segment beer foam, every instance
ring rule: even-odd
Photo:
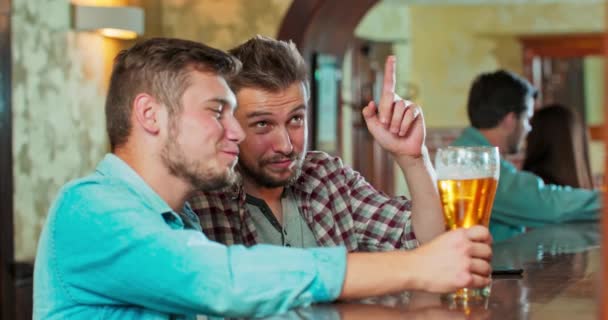
[[[491,178],[498,179],[499,170],[495,170],[478,168],[467,166],[453,166],[445,167],[447,166],[438,165],[436,169],[437,175],[438,180],[463,180],[476,179]]]
[[[493,178],[498,180],[499,174],[499,156],[497,147],[448,147],[444,149],[440,148],[437,152],[435,162],[436,170],[438,179],[443,180],[459,180],[482,179]]]

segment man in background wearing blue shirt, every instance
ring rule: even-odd
[[[508,161],[501,159],[500,177],[491,215],[490,230],[495,241],[501,241],[523,232],[528,227],[538,227],[550,223],[598,219],[601,206],[601,200],[597,191],[545,184],[541,178],[529,172],[519,170]],[[500,70],[495,72],[481,74],[474,81],[470,90],[468,101],[468,114],[471,125],[452,144],[458,146],[498,146],[501,155],[513,154],[519,151],[528,132],[532,129],[529,122],[534,112],[534,102],[537,92],[528,81],[508,71]]]
[[[191,319],[197,314],[225,316],[263,316],[314,303],[387,294],[407,290],[425,290],[435,292],[449,292],[461,287],[480,287],[489,284],[491,248],[489,232],[483,226],[445,233],[416,250],[347,254],[344,247],[297,249],[265,245],[250,246],[227,246],[208,240],[200,230],[198,219],[185,200],[197,190],[213,190],[234,183],[239,144],[245,137],[233,115],[236,99],[224,80],[239,72],[240,62],[228,54],[195,42],[175,39],[155,38],[138,44],[117,56],[111,77],[106,105],[107,128],[112,152],[101,161],[94,173],[65,185],[50,209],[38,247],[34,278],[34,319]]]

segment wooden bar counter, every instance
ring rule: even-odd
[[[318,305],[292,311],[269,319],[466,319],[597,319],[598,314],[600,282],[600,243],[599,222],[587,223],[554,225],[536,229],[520,236],[494,245],[494,254],[493,265],[496,269],[507,267],[520,267],[524,270],[523,275],[497,276],[493,279],[491,295],[489,299],[465,306],[457,305],[441,299],[440,295],[417,292],[405,293],[395,296],[382,297],[360,301]]]

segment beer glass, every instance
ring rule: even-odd
[[[476,225],[482,225],[488,227],[500,171],[499,154],[497,147],[447,147],[438,149],[435,159],[435,165],[438,181],[438,187],[445,220],[445,227],[447,231],[459,228],[466,228]],[[482,289],[463,288],[447,296],[451,299],[468,300],[487,297],[490,293],[490,285]]]

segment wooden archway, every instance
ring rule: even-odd
[[[293,40],[306,60],[310,62],[315,51],[335,55],[341,62],[349,43],[354,37],[354,30],[367,11],[376,4],[378,0],[294,0],[283,20],[278,33],[278,39],[285,40]]]

